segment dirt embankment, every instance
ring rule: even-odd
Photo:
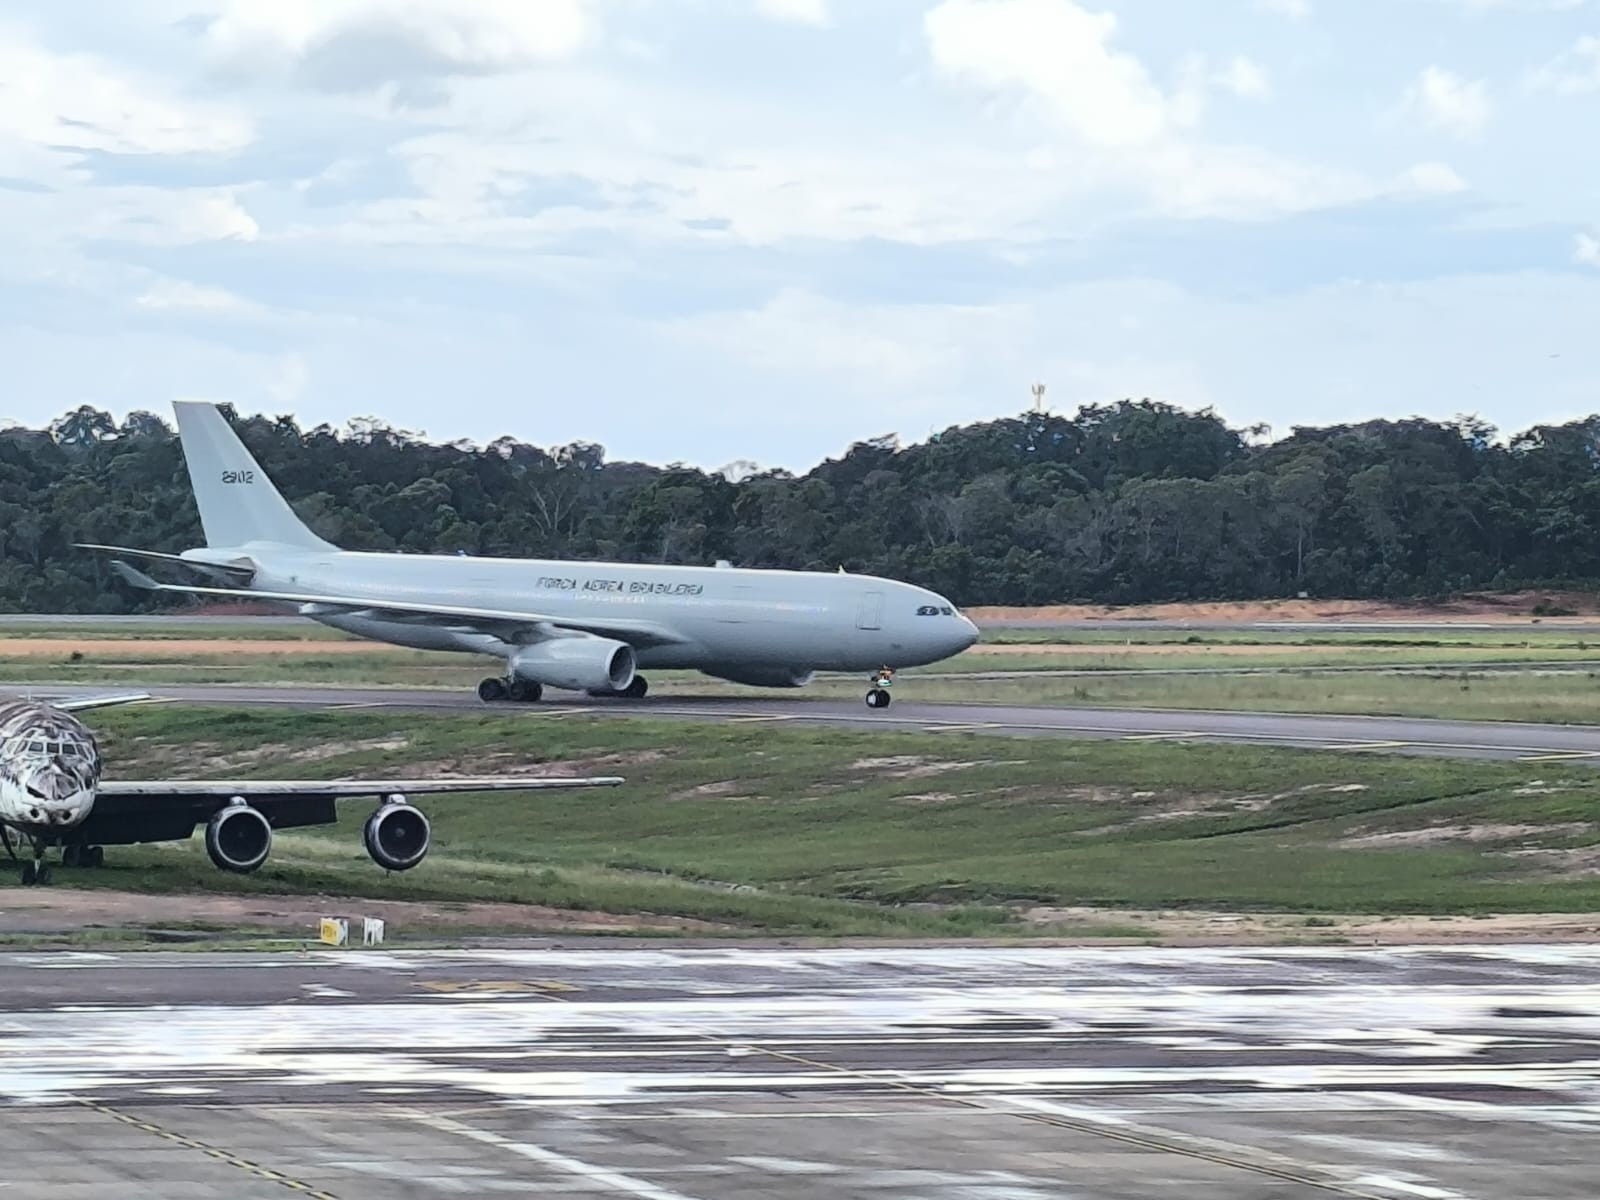
[[[311,896],[156,895],[95,889],[54,888],[0,891],[0,940],[22,937],[48,944],[57,937],[65,944],[95,931],[115,931],[156,941],[278,939],[315,941],[321,917],[383,918],[389,943],[494,939],[508,943],[553,936],[670,935],[675,945],[688,946],[708,937],[721,946],[736,928],[693,919],[652,914],[614,914],[501,903],[436,903]],[[1109,946],[1150,943],[1178,947],[1277,945],[1310,942],[1385,946],[1600,941],[1600,916],[1592,914],[1518,914],[1460,917],[1270,914],[1040,907],[1020,914],[1035,930],[1027,945]],[[826,943],[832,939],[752,934],[737,941],[749,945]],[[1112,926],[1137,927],[1135,936],[1107,938],[1091,931]],[[928,944],[925,939],[867,939],[898,944]],[[978,944],[1015,944],[1007,938],[972,939]]]
[[[1444,600],[1407,602],[1299,599],[1178,603],[1119,606],[1109,605],[1060,605],[1031,608],[984,606],[963,609],[974,621],[1057,620],[1089,620],[1236,621],[1242,623],[1269,621],[1488,621],[1499,620],[1525,622],[1533,618],[1559,621],[1562,616],[1545,616],[1553,613],[1586,618],[1600,617],[1600,592],[1536,590],[1510,593],[1470,593]]]
[[[370,641],[205,638],[140,640],[123,638],[16,637],[0,639],[0,658],[65,658],[74,653],[93,659],[125,659],[138,661],[171,660],[208,656],[285,657],[362,655],[389,653],[416,653],[403,647]]]
[[[706,921],[655,914],[615,914],[506,903],[439,903],[348,898],[335,896],[231,896],[207,894],[162,895],[95,889],[50,888],[0,890],[0,935],[68,935],[90,930],[197,930],[246,937],[316,938],[321,917],[379,917],[397,937],[447,936],[481,932],[505,934],[691,932],[713,932],[722,927]]]

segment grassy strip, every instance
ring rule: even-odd
[[[357,830],[362,804],[337,827],[283,837],[281,852],[259,875],[241,881],[211,870],[195,846],[113,851],[114,868],[73,879],[152,889],[307,891],[432,900],[503,900],[609,912],[665,912],[743,930],[825,933],[958,934],[1024,929],[1014,915],[1030,905],[1364,913],[1578,912],[1600,908],[1600,879],[1581,870],[1600,841],[1600,778],[1579,772],[1555,781],[1525,765],[1346,756],[1285,750],[828,730],[507,716],[397,716],[380,712],[288,713],[168,707],[104,713],[106,755],[120,777],[196,774],[315,777],[378,773],[524,770],[551,762],[628,777],[625,787],[599,792],[441,798],[427,802],[437,849],[417,871],[386,879],[363,858]]]

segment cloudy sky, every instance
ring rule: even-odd
[[[35,423],[87,402],[119,414],[198,396],[317,424],[371,414],[437,439],[599,440],[614,457],[720,465],[736,458],[801,469],[861,438],[892,432],[912,442],[945,425],[1020,412],[1040,379],[1054,408],[1143,395],[1271,426],[1474,412],[1507,431],[1600,410],[1600,0],[143,0],[14,1],[0,17],[0,417]]]

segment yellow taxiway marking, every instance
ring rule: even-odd
[[[793,720],[795,716],[784,714],[771,714],[767,715],[740,716],[729,718],[727,723],[758,723]]]
[[[329,709],[342,710],[376,708],[387,707],[390,703],[386,701],[374,701],[370,702],[347,702],[334,704],[327,706]]]
[[[1370,742],[1330,743],[1322,748],[1329,750],[1335,750],[1350,751],[1399,748],[1414,744],[1406,741],[1372,741]]]
[[[1146,733],[1125,735],[1119,740],[1140,741],[1152,741],[1168,739],[1179,739],[1209,737],[1214,735],[1205,731],[1185,731],[1181,732]]]
[[[1539,754],[1520,756],[1516,761],[1529,763],[1562,761],[1579,759],[1600,757],[1600,751],[1555,751]]]
[[[922,727],[922,731],[929,732],[986,730],[1004,728],[999,723],[986,722],[980,723],[961,724],[957,723],[930,725]]]
[[[416,986],[426,990],[444,994],[549,994],[580,990],[575,985],[553,980],[425,980],[416,982]]]
[[[81,1101],[84,1107],[120,1122],[175,1144],[200,1152],[213,1159],[316,1200],[338,1200],[334,1195],[278,1171],[243,1158],[230,1152],[178,1133],[151,1122],[96,1101]]]

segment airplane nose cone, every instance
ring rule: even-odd
[[[968,618],[963,615],[959,618],[960,627],[957,633],[958,644],[957,652],[967,649],[976,643],[981,636],[978,627]]]
[[[30,814],[37,812],[33,819],[52,825],[65,826],[76,824],[86,816],[94,798],[93,790],[84,788],[80,780],[68,773],[59,771],[43,771],[33,776],[25,785],[33,806]]]

